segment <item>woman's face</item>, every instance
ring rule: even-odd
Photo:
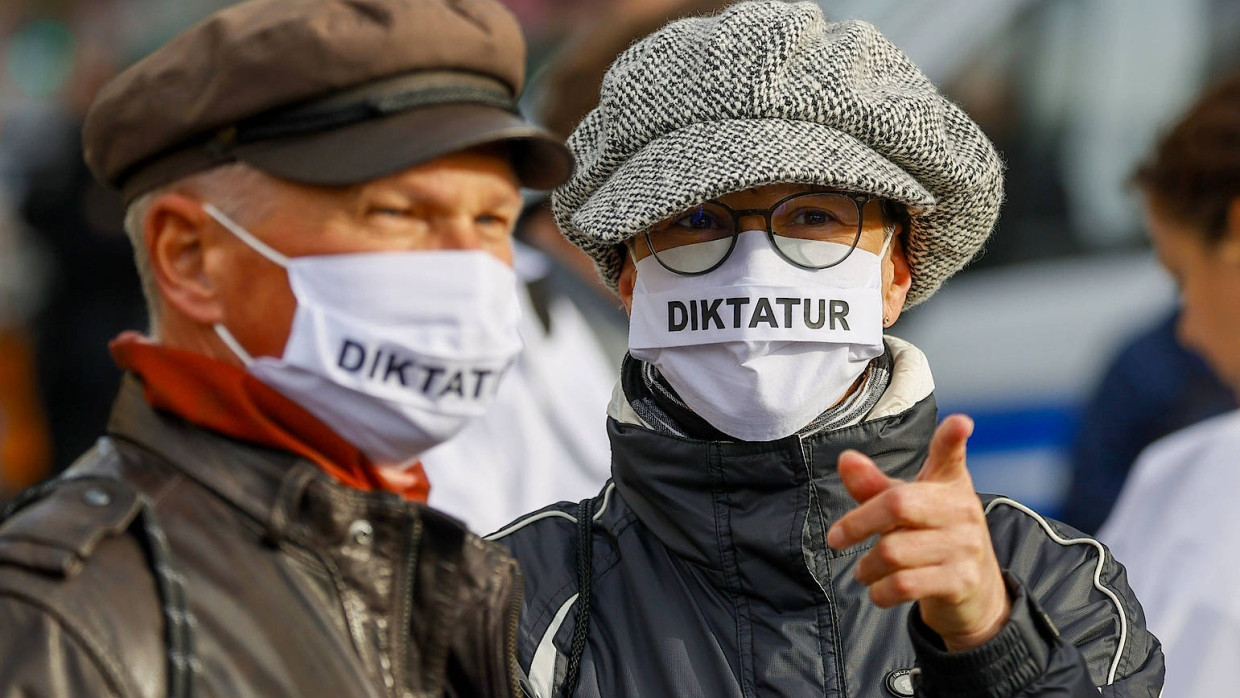
[[[889,326],[899,316],[911,281],[910,269],[896,231],[881,262],[882,276],[883,310]],[[712,199],[736,211],[751,211],[768,209],[794,195],[823,190],[820,186],[797,184],[771,184],[734,192]],[[890,230],[883,216],[880,200],[871,200],[865,206],[861,220],[862,226],[857,248],[876,254],[881,251]],[[632,295],[637,273],[633,256],[642,259],[651,253],[644,236],[640,236],[634,240],[621,272],[618,285],[621,297],[627,309],[631,309]],[[740,230],[760,230],[767,224],[761,214],[752,213],[741,216]],[[678,215],[653,227],[651,236],[677,234],[670,230],[663,230],[679,219]],[[652,239],[657,249],[660,243],[657,239]],[[828,268],[818,273],[831,273]]]
[[[1180,293],[1181,312],[1177,332],[1179,340],[1186,346],[1199,352],[1208,362],[1222,381],[1240,393],[1240,235],[1240,231],[1233,231],[1218,242],[1207,240],[1203,232],[1175,218],[1153,199],[1148,199],[1145,208],[1146,223],[1160,261],[1176,281]]]

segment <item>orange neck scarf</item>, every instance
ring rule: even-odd
[[[399,474],[400,485],[389,482],[360,450],[342,438],[315,416],[240,368],[204,356],[151,343],[136,332],[125,332],[110,344],[112,355],[120,367],[138,375],[143,381],[146,400],[154,408],[170,412],[192,423],[234,438],[295,453],[313,462],[340,483],[360,490],[393,492],[413,501],[425,503],[430,485],[420,463]]]

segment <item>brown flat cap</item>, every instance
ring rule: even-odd
[[[520,27],[510,12],[495,0],[251,0],[224,9],[182,33],[116,77],[102,89],[87,115],[83,135],[86,162],[101,182],[122,190],[126,200],[196,171],[239,160],[287,180],[338,186],[374,179],[459,150],[501,141],[510,143],[518,175],[526,186],[549,189],[565,181],[572,167],[571,156],[560,142],[522,118],[514,106],[523,84],[525,49]]]

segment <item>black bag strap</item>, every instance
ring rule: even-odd
[[[580,680],[580,664],[584,654],[590,621],[593,566],[592,543],[593,499],[586,499],[579,502],[577,514],[578,543],[577,548],[577,569],[578,595],[570,650],[563,687],[563,695],[568,698],[575,694]]]
[[[192,631],[196,621],[188,605],[184,576],[175,569],[168,540],[148,497],[125,481],[107,476],[90,475],[57,478],[28,489],[8,504],[0,515],[0,523],[8,519],[22,509],[50,495],[58,488],[68,483],[79,484],[92,481],[106,483],[111,487],[132,492],[141,506],[137,519],[141,525],[130,527],[136,536],[154,576],[164,618],[165,638],[167,649],[167,682],[169,698],[193,698],[195,691],[195,676],[199,663],[195,655]]]

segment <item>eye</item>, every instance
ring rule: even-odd
[[[717,214],[703,208],[693,210],[682,216],[673,222],[673,227],[677,227],[688,228],[698,230],[709,230],[722,228],[725,224]]]
[[[367,213],[370,215],[388,217],[406,217],[411,215],[411,210],[406,208],[394,207],[388,207],[376,206],[369,209]]]
[[[790,220],[795,225],[804,225],[817,226],[824,225],[838,221],[838,218],[828,210],[815,208],[808,208],[797,210]]]

